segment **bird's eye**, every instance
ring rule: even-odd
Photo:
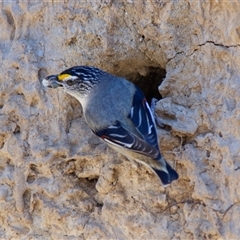
[[[74,81],[72,80],[67,80],[66,83],[70,86],[74,85]]]

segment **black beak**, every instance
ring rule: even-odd
[[[58,75],[51,75],[49,76],[48,76],[44,79],[42,81],[42,85],[46,87],[52,88],[63,87],[62,83],[58,80]]]

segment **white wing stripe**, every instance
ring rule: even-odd
[[[112,125],[107,128],[111,129],[118,129],[120,127]]]
[[[130,114],[132,119],[133,116],[134,106],[133,108],[132,106]]]
[[[115,137],[124,138],[128,136],[126,135],[120,135],[115,133],[111,133],[110,135],[111,137]]]
[[[138,118],[139,122],[139,123],[137,127],[138,129],[141,125],[142,121],[141,109],[139,109],[139,120]]]
[[[115,145],[113,146],[120,147],[121,145],[120,146],[118,145],[121,144],[125,146],[123,147],[131,148],[133,144],[127,144],[123,142],[118,141],[116,140],[115,142],[119,143],[119,144],[118,144],[115,143],[106,138],[103,139],[103,140],[110,144]]]

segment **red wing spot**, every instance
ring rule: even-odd
[[[143,98],[142,102],[143,104],[144,109],[145,109],[147,102],[146,98]]]
[[[102,135],[100,138],[104,140],[105,139],[107,139],[111,141],[116,142],[114,140],[109,137],[105,135]]]

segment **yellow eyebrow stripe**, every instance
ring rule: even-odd
[[[66,78],[70,77],[72,75],[68,74],[61,74],[59,75],[58,76],[58,80],[61,81],[62,81]]]

